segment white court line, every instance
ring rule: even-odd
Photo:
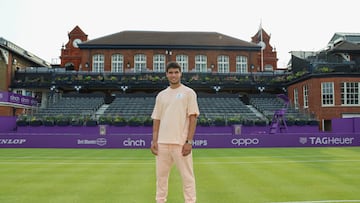
[[[340,203],[355,202],[359,203],[360,201],[360,200],[321,200],[317,201],[292,201],[288,202],[290,201],[286,202],[269,202],[272,203]]]
[[[69,164],[74,165],[111,165],[149,165],[149,164],[153,165],[156,163],[152,162],[79,162],[81,163],[77,162],[13,162],[9,161],[11,162],[0,162],[0,165],[5,164],[16,164],[20,165],[27,164],[35,164],[54,165],[65,165]]]

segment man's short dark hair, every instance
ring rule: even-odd
[[[167,63],[166,68],[166,72],[168,72],[168,69],[172,68],[179,69],[180,73],[181,71],[181,67],[177,62],[171,61]]]

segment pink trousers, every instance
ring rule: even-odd
[[[168,193],[168,181],[172,166],[175,164],[177,168],[180,173],[182,180],[185,203],[196,203],[196,197],[195,178],[193,169],[193,165],[192,152],[187,156],[182,156],[182,145],[168,144],[158,144],[158,154],[156,157],[156,179],[157,177],[156,186],[156,199],[157,203],[165,203]]]

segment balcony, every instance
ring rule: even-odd
[[[87,88],[119,89],[120,87],[125,85],[138,90],[144,89],[149,90],[162,88],[168,85],[167,79],[164,73],[156,72],[132,73],[95,72],[75,71],[65,71],[64,69],[39,68],[32,67],[31,69],[21,70],[17,71],[12,82],[11,88],[26,88],[30,89],[47,88],[54,86],[64,89],[72,89],[76,86],[81,86]],[[213,73],[191,72],[182,72],[182,83],[194,88],[201,89],[208,89],[216,86],[220,86],[224,89],[241,89],[252,88],[255,86],[261,86],[276,87],[285,85],[287,73],[265,72],[243,73]]]

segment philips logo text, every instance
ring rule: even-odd
[[[193,146],[207,146],[207,140],[194,140]]]

